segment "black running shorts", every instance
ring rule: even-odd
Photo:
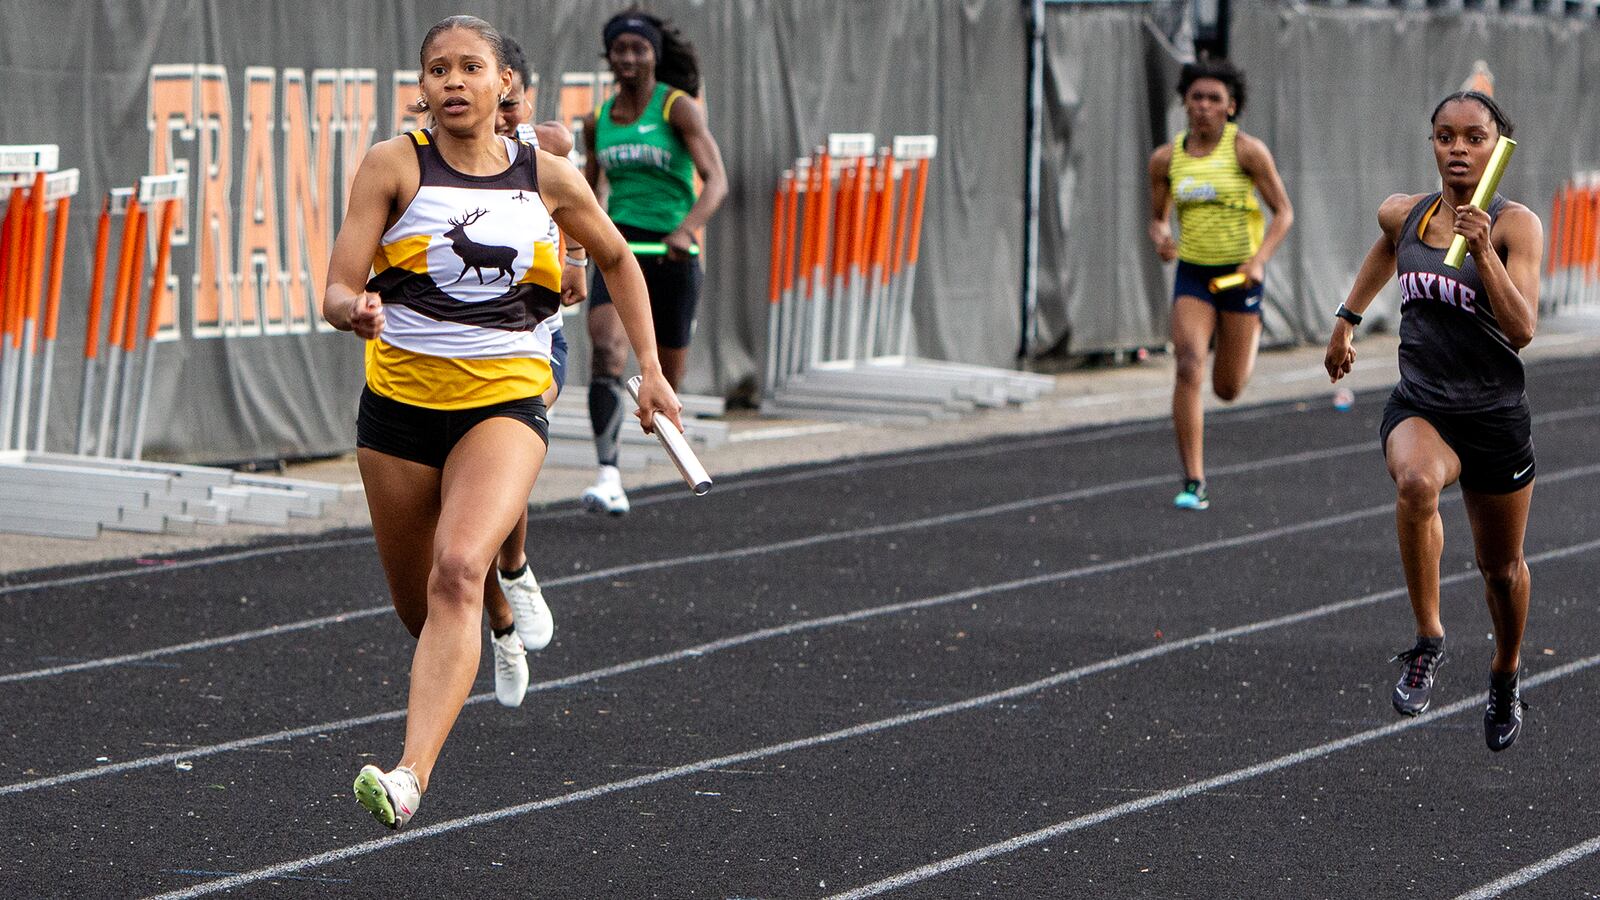
[[[1429,422],[1458,457],[1461,464],[1460,484],[1463,489],[1485,494],[1509,494],[1530,484],[1536,475],[1534,447],[1531,437],[1531,414],[1525,398],[1518,405],[1502,409],[1470,413],[1451,413],[1422,409],[1402,398],[1397,389],[1390,397],[1384,409],[1380,432],[1385,452],[1390,434],[1404,420],[1417,416]]]
[[[671,260],[664,256],[639,256],[638,260],[647,285],[655,333],[658,346],[673,349],[682,349],[690,345],[703,276],[698,256],[680,261]],[[620,224],[619,230],[628,242],[661,242],[666,235],[662,232],[650,231]],[[597,271],[588,302],[593,307],[614,302],[602,277]]]
[[[540,397],[523,398],[482,407],[456,410],[439,410],[411,405],[382,396],[364,387],[360,400],[357,421],[357,446],[440,469],[454,446],[477,424],[495,417],[510,418],[526,424],[548,445],[548,422],[545,405]]]

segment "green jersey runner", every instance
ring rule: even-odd
[[[610,187],[606,210],[615,223],[668,234],[678,228],[695,203],[694,160],[668,119],[672,104],[686,93],[663,83],[657,83],[649,103],[633,123],[617,124],[610,115],[616,97],[608,98],[596,113],[595,155]]]

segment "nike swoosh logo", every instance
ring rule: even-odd
[[[1530,464],[1526,467],[1512,475],[1512,481],[1518,480],[1530,470],[1533,468],[1533,464]]]
[[[1509,733],[1501,737],[1497,738],[1497,743],[1503,746],[1510,744],[1517,734],[1519,728],[1515,728]]]
[[[1411,696],[1409,693],[1396,689],[1396,694],[1401,698],[1405,700],[1409,700]]]
[[[659,124],[648,124],[639,126],[638,128],[639,134],[648,133],[659,127]]]

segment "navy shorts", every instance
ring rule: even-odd
[[[524,398],[481,407],[456,410],[441,410],[411,405],[382,396],[364,387],[360,399],[357,421],[357,446],[442,470],[450,451],[473,427],[491,418],[506,417],[525,423],[548,445],[548,422],[545,405],[540,397]]]
[[[1485,494],[1509,494],[1521,489],[1531,483],[1536,473],[1534,448],[1531,436],[1531,413],[1525,399],[1518,405],[1502,409],[1469,413],[1442,412],[1420,408],[1402,397],[1397,389],[1391,395],[1385,407],[1379,430],[1385,454],[1390,433],[1405,419],[1417,417],[1429,422],[1458,457],[1461,464],[1460,484],[1463,489]]]
[[[1213,278],[1234,273],[1238,270],[1238,264],[1228,265],[1202,265],[1179,260],[1176,273],[1174,297],[1189,296],[1209,303],[1220,311],[1248,313],[1259,315],[1263,284],[1257,284],[1248,288],[1237,288],[1214,294],[1210,291],[1209,283]]]
[[[558,327],[551,332],[551,340],[552,347],[551,358],[551,366],[553,378],[558,394],[564,387],[568,347],[563,328]]]
[[[681,261],[670,260],[663,255],[637,257],[647,286],[657,344],[663,348],[680,349],[689,347],[702,283],[702,271],[698,256]],[[627,225],[618,225],[619,230],[628,242],[661,242],[667,233],[646,230]],[[613,303],[602,276],[597,271],[589,297],[591,307]]]

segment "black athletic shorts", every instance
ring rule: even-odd
[[[1531,436],[1531,413],[1525,399],[1518,405],[1502,409],[1470,413],[1451,413],[1422,409],[1402,398],[1398,389],[1390,397],[1384,409],[1380,432],[1385,452],[1390,434],[1405,418],[1418,417],[1428,421],[1457,455],[1461,464],[1460,484],[1463,489],[1486,494],[1509,494],[1530,484],[1536,475],[1534,447]]]
[[[664,256],[646,256],[637,257],[647,285],[657,343],[660,347],[680,349],[689,347],[702,283],[702,271],[698,256],[677,262]],[[661,242],[667,233],[646,230],[627,225],[618,225],[619,230],[628,242]],[[594,307],[614,302],[602,277],[597,271],[588,302]]]
[[[477,424],[495,417],[511,418],[527,425],[548,445],[548,422],[545,405],[540,397],[524,398],[481,407],[456,410],[440,410],[411,405],[382,396],[364,387],[360,400],[357,421],[357,446],[440,469],[454,446]]]
[[[1213,266],[1193,263],[1180,260],[1176,270],[1174,288],[1174,302],[1180,296],[1189,296],[1210,303],[1216,310],[1261,315],[1261,301],[1264,285],[1256,284],[1247,288],[1236,288],[1213,294],[1210,290],[1210,281],[1214,278],[1235,273],[1239,264]]]

